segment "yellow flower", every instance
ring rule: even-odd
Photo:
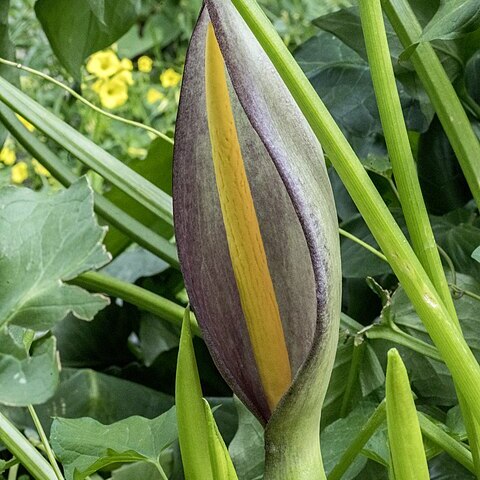
[[[12,182],[16,184],[20,184],[24,182],[28,177],[28,168],[26,163],[22,161],[14,165],[11,170],[11,178]]]
[[[170,68],[166,70],[160,75],[160,80],[162,87],[167,88],[177,86],[181,79],[181,75],[172,68]]]
[[[123,58],[120,63],[120,65],[121,69],[129,71],[132,71],[133,69],[133,65],[131,60],[127,58]]]
[[[121,71],[114,76],[113,79],[117,79],[122,81],[128,85],[132,85],[134,83],[131,72],[126,70],[122,70],[124,71]]]
[[[14,164],[16,159],[16,154],[14,150],[7,146],[6,146],[1,150],[0,155],[0,161],[6,165],[9,166]]]
[[[147,92],[146,99],[149,104],[153,104],[158,102],[162,100],[165,96],[163,93],[153,88],[150,88]]]
[[[128,98],[128,87],[125,82],[121,79],[116,77],[102,83],[102,84],[99,88],[99,94],[100,100],[103,106],[110,109],[114,109],[125,104]]]
[[[101,86],[103,85],[104,81],[105,80],[100,80],[95,81],[92,85],[92,87],[91,87],[94,92],[98,94],[100,93]]]
[[[87,63],[86,68],[88,72],[94,75],[99,78],[107,78],[116,73],[120,69],[121,65],[120,61],[117,56],[113,51],[109,50],[104,50],[91,55]]]
[[[51,176],[50,172],[42,165],[36,159],[32,159],[32,164],[34,168],[35,173],[36,173],[41,176],[47,177],[47,178]]]
[[[35,129],[35,127],[27,120],[23,117],[17,114],[16,115],[17,117],[20,121],[27,129],[28,131],[33,132]]]
[[[144,148],[132,147],[128,147],[127,152],[130,156],[138,158],[144,158],[147,154],[148,153],[146,149]]]
[[[151,72],[153,65],[153,61],[150,57],[143,55],[145,56],[141,56],[138,60],[138,69],[140,72],[147,73]]]

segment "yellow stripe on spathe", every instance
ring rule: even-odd
[[[270,409],[273,411],[279,400],[291,384],[291,369],[278,305],[268,266],[265,250],[245,169],[232,110],[226,78],[224,61],[212,25],[209,23],[206,46],[206,98],[208,122],[216,181],[231,260],[238,290],[257,367]]]

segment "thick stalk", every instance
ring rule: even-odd
[[[353,150],[300,68],[278,36],[273,27],[254,0],[232,0],[236,7],[269,56],[297,102],[338,173],[401,283],[451,372],[469,403],[473,413],[480,421],[480,367],[423,268]]]
[[[476,202],[480,207],[480,144],[475,134],[465,111],[435,51],[429,43],[420,43],[416,48],[410,59],[427,93],[443,127],[460,164]],[[382,0],[383,7],[399,38],[405,48],[417,41],[422,32],[422,28],[409,4],[406,0]]]
[[[5,446],[20,462],[31,474],[37,480],[58,480],[56,473],[48,462],[31,444],[22,434],[5,416],[0,413],[0,440]]]
[[[452,318],[461,331],[450,290],[445,275],[424,201],[402,111],[389,50],[380,0],[360,0],[360,14],[370,68],[382,125],[404,215],[414,250]],[[480,442],[478,425],[471,417],[468,406],[459,392],[459,399],[471,444],[477,446]],[[480,477],[480,464],[476,463],[478,477]]]
[[[68,282],[93,292],[102,293],[120,298],[127,302],[152,313],[164,320],[176,326],[181,327],[185,310],[183,307],[169,300],[138,286],[98,272],[87,272]],[[200,337],[201,332],[195,318],[192,313],[190,316],[192,333]]]

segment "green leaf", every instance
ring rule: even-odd
[[[18,344],[7,329],[2,329],[0,333],[0,382],[2,386],[0,393],[0,403],[13,406],[24,406],[42,403],[52,397],[58,385],[60,367],[57,357],[55,337],[50,337],[34,342],[31,349]]]
[[[454,152],[438,118],[435,116],[428,130],[420,136],[418,147],[417,162],[419,180],[422,188],[422,192],[429,212],[436,215],[442,215],[450,211],[463,206],[470,200],[471,196],[466,180]]]
[[[136,416],[125,419],[110,425],[104,425],[90,418],[72,419],[56,418],[52,424],[50,440],[54,452],[63,465],[67,479],[81,480],[102,468],[117,463],[147,462],[156,465],[160,470],[159,454],[177,439],[177,433],[174,407],[167,412],[154,419],[148,419]]]
[[[367,56],[358,7],[344,8],[316,19],[313,23],[326,31],[331,33],[340,39],[367,61]],[[385,26],[392,62],[396,77],[403,85],[409,94],[421,102],[421,107],[428,119],[433,115],[433,111],[429,105],[429,100],[411,64],[404,60],[404,49],[390,22],[385,18]],[[458,52],[454,45],[442,42],[437,47],[437,52],[444,67],[452,80],[461,74],[461,66],[458,61]],[[430,18],[432,14],[432,7],[436,8],[435,2],[415,2],[412,8],[417,9],[417,17],[422,18]]]
[[[84,61],[89,55],[110,45],[126,33],[136,20],[138,15],[139,0],[80,0],[73,2],[69,0],[36,0],[35,11],[55,54],[62,64],[77,81],[81,79],[81,67]]]
[[[397,350],[392,348],[388,353],[388,361],[386,379],[386,408],[389,444],[395,477],[404,480],[418,480],[422,479],[429,480],[428,468],[416,408],[412,395],[406,369]]]
[[[238,429],[234,437],[229,446],[229,452],[238,475],[241,480],[257,480],[263,476],[265,456],[264,445],[264,434],[263,427],[253,414],[245,407],[238,398],[234,397],[239,419],[239,424]]]
[[[0,260],[0,326],[14,324],[39,331],[50,329],[70,311],[79,318],[89,320],[109,302],[102,295],[92,295],[78,287],[61,283],[77,276],[86,270],[99,268],[110,259],[102,244],[105,231],[96,223],[93,212],[93,196],[87,180],[83,178],[64,191],[51,195],[47,193],[9,187],[0,190],[0,203],[2,207],[0,218],[0,250],[2,254]]]
[[[430,480],[475,480],[476,476],[471,473],[456,461],[450,457],[446,452],[429,461]]]
[[[322,431],[321,436],[322,454],[326,473],[328,474],[336,464],[348,446],[350,441],[356,437],[365,423],[375,410],[376,404],[365,402],[358,405],[347,417],[337,420]],[[354,461],[342,478],[346,480],[352,480],[365,467],[367,460],[366,456],[360,455]]]
[[[472,258],[478,262],[480,262],[480,246],[473,251],[472,255]]]
[[[103,177],[115,186],[141,204],[152,213],[170,225],[172,224],[172,202],[170,196],[81,134],[77,130],[61,120],[38,103],[30,98],[0,76],[0,100],[17,113],[24,117],[47,136],[58,143],[80,161]]]
[[[173,397],[133,382],[87,369],[67,369],[61,371],[61,382],[54,396],[48,402],[34,407],[46,431],[50,430],[53,416],[61,416],[65,418],[91,417],[104,424],[110,424],[134,415],[150,418],[154,418],[170,409],[173,405]],[[26,410],[6,408],[5,411],[15,424],[23,428],[33,428],[30,415]]]
[[[442,217],[434,217],[431,219],[433,229],[437,243],[444,249],[452,261],[456,271],[462,273],[470,275],[477,279],[480,279],[480,265],[476,262],[472,262],[472,255],[474,251],[480,243],[480,228],[472,224],[472,213],[465,209],[454,211]]]
[[[352,142],[360,157],[366,157],[370,153],[378,153],[370,147],[374,144],[379,155],[384,153],[382,142],[378,142],[377,136],[382,135],[382,128],[380,120],[368,63],[356,52],[339,39],[326,32],[320,32],[302,45],[295,53],[295,58],[303,69],[315,89],[343,131]],[[402,84],[398,83],[404,116],[409,129],[417,131],[425,131],[431,119],[431,115],[425,116],[420,107],[418,100]],[[414,93],[419,96],[418,92]]]
[[[146,366],[151,366],[158,357],[160,355],[165,352],[177,347],[179,344],[179,329],[165,322],[147,312],[141,315],[140,332],[139,336],[140,338],[141,351],[143,355],[143,360]]]
[[[184,318],[177,363],[175,399],[177,411],[178,435],[186,480],[213,480],[209,449],[209,438],[207,420],[202,397],[202,393],[194,351],[190,326],[190,313],[187,307]]]
[[[123,252],[101,270],[102,272],[119,279],[131,283],[135,283],[140,277],[150,277],[166,270],[169,266],[167,263],[145,249],[136,246]]]
[[[462,36],[475,30],[480,27],[480,5],[478,0],[442,0],[439,9],[431,20],[424,29],[418,42],[430,41],[438,39],[451,40]]]

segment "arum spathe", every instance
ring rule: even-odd
[[[176,239],[187,291],[214,361],[232,389],[266,426],[266,478],[323,478],[319,444],[319,424],[321,407],[329,380],[337,344],[341,282],[337,216],[320,145],[270,61],[231,3],[224,0],[207,0],[193,34],[186,61],[176,128],[173,192]]]

